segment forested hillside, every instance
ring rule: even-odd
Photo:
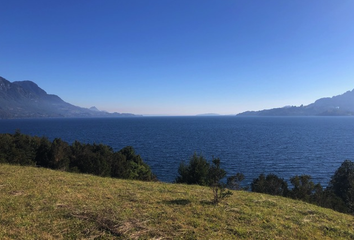
[[[71,145],[64,141],[58,138],[51,141],[44,137],[34,137],[22,134],[18,131],[14,134],[0,134],[0,163],[6,163],[22,165],[29,165],[42,167],[72,172],[88,173],[100,176],[108,176],[116,178],[132,179],[150,181],[155,180],[156,178],[148,165],[144,163],[140,156],[135,153],[133,148],[129,146],[124,148],[117,152],[113,151],[111,147],[101,144],[87,144],[76,141]]]

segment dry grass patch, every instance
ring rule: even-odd
[[[81,174],[73,174],[45,169],[4,165],[0,165],[0,239],[322,239],[354,239],[354,217],[305,203],[284,198],[246,192],[236,192],[218,206],[211,204],[213,196],[210,188],[204,187],[162,183],[131,181],[103,178]]]

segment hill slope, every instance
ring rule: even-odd
[[[26,167],[12,166],[1,164],[0,169],[0,239],[92,239],[96,238],[107,239],[249,239],[349,239],[354,238],[354,232],[353,225],[354,217],[289,199],[248,192],[236,192],[217,207],[209,203],[212,197],[211,189],[204,187],[161,183],[130,181],[96,177],[88,175],[67,173],[45,169]]]
[[[317,100],[313,103],[306,106],[301,106],[297,107],[295,106],[279,108],[270,109],[258,111],[249,111],[238,114],[238,116],[354,116],[354,90],[348,91],[346,93],[329,98],[322,98]]]
[[[129,116],[133,116],[133,114],[108,113],[101,111],[97,111],[97,109],[88,109],[75,106],[64,101],[56,95],[48,94],[36,84],[30,81],[22,81],[10,82],[0,76],[0,119],[19,118],[32,118],[55,117],[110,117]]]

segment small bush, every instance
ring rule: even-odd
[[[212,188],[213,194],[213,203],[217,205],[220,201],[220,200],[224,199],[224,198],[232,195],[232,192],[231,192],[225,188],[226,184],[220,181],[226,176],[226,171],[220,167],[220,159],[217,158],[212,160],[212,164],[209,169],[209,175],[210,187]]]
[[[210,164],[203,156],[200,156],[194,154],[187,165],[183,161],[179,167],[178,171],[179,175],[174,182],[178,183],[195,184],[206,186],[210,186],[212,190],[213,194],[213,198],[212,203],[217,204],[223,199],[228,196],[232,195],[231,191],[227,190],[227,184],[221,181],[226,175],[226,171],[219,166],[221,162],[219,158],[213,158]],[[238,175],[230,179],[230,186],[232,181],[238,181],[244,178],[243,175]]]

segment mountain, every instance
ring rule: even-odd
[[[354,90],[348,91],[346,93],[329,98],[323,98],[319,99],[312,103],[306,106],[286,106],[288,107],[270,109],[258,111],[249,111],[238,114],[237,116],[354,116]]]
[[[75,117],[111,117],[136,116],[132,114],[126,113],[111,113],[100,111],[95,107],[88,109],[75,106],[64,101],[56,95],[48,94],[36,84],[31,81],[16,81],[12,83],[4,78],[0,77],[0,119],[27,118],[67,117],[77,118]]]

